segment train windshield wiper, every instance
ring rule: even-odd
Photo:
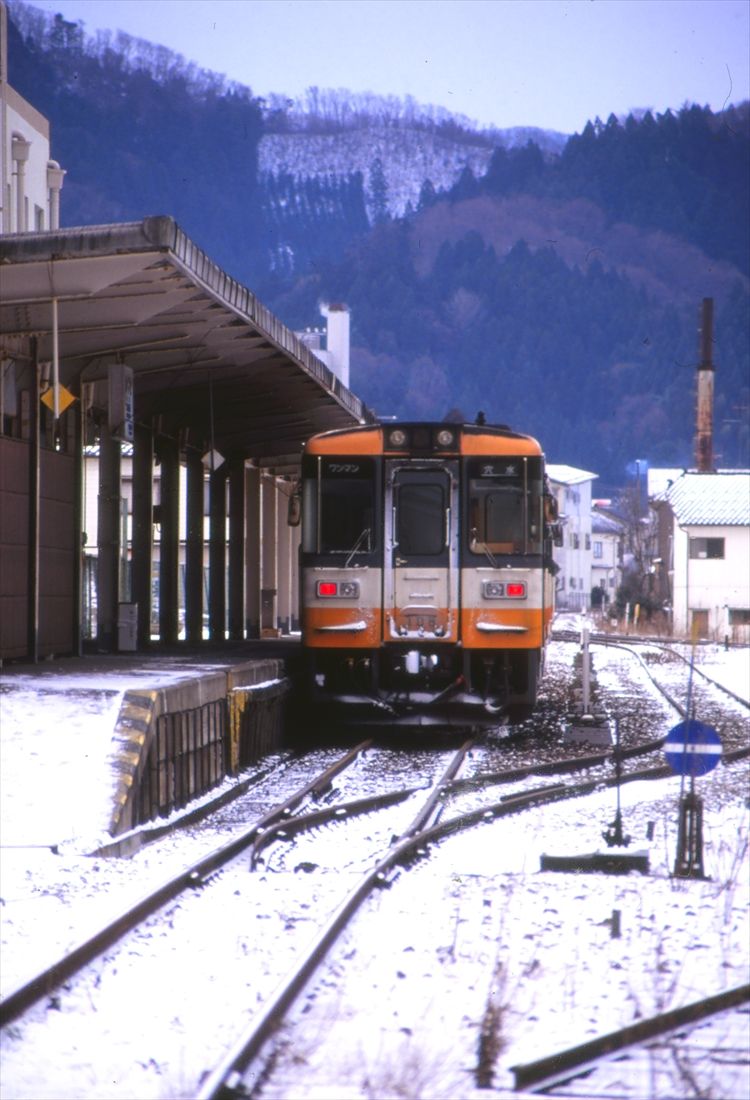
[[[473,527],[471,532],[472,540],[472,549],[477,548],[484,552],[493,569],[497,569],[498,565],[496,560],[485,542],[480,542],[477,538],[477,529]]]
[[[354,545],[350,551],[344,563],[344,568],[347,568],[350,564],[356,553],[360,551],[364,541],[367,540],[367,548],[369,551],[369,541],[371,533],[371,529],[367,526],[359,535]]]

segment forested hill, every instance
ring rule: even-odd
[[[119,34],[88,37],[82,27],[10,0],[9,63],[11,84],[51,120],[53,155],[67,169],[62,206],[64,224],[91,224],[169,212],[216,261],[248,285],[293,328],[316,325],[321,301],[345,300],[352,309],[352,388],[382,415],[441,417],[458,407],[470,419],[478,412],[539,436],[551,460],[584,467],[617,484],[634,457],[674,466],[691,463],[698,312],[703,296],[716,299],[716,452],[722,465],[748,465],[750,112],[747,103],[718,114],[694,105],[670,112],[593,121],[573,138],[539,131],[478,131],[466,120],[407,102],[313,92],[302,106],[278,96],[259,101],[249,89],[197,68],[164,48]]]
[[[326,263],[290,290],[270,296],[276,309],[296,325],[311,314],[318,299],[347,301],[353,312],[358,348],[352,375],[354,388],[380,413],[432,417],[455,405],[471,418],[478,411],[536,434],[552,458],[596,472],[607,483],[621,483],[635,456],[666,467],[692,464],[699,309],[703,297],[715,298],[715,453],[721,466],[748,466],[750,367],[748,296],[748,105],[717,115],[696,106],[662,116],[594,124],[569,142],[559,157],[546,159],[536,147],[496,151],[483,178],[467,171],[446,195],[425,187],[417,214],[397,222],[385,218],[338,263]]]

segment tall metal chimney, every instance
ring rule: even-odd
[[[704,298],[702,304],[700,335],[700,358],[698,366],[697,403],[697,415],[695,445],[695,456],[697,471],[702,472],[713,472],[713,415],[714,369],[712,358],[713,332],[713,298]]]
[[[340,303],[329,303],[321,306],[321,314],[326,318],[327,338],[327,349],[329,354],[328,365],[346,387],[349,388],[350,366],[350,315],[347,305]]]

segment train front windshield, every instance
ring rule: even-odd
[[[345,554],[370,553],[377,545],[375,498],[375,464],[371,458],[345,458],[338,459],[310,456],[305,459],[303,467],[303,509],[304,515],[303,552],[314,554]]]
[[[478,555],[507,554],[538,554],[542,552],[542,504],[543,486],[541,460],[534,458],[526,459],[474,459],[468,465],[468,542],[470,551]]]

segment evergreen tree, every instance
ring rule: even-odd
[[[385,173],[381,159],[377,157],[372,163],[369,175],[369,205],[372,212],[372,221],[374,225],[380,225],[388,221],[390,217],[388,206],[388,188]]]
[[[437,194],[434,185],[430,179],[426,179],[422,184],[420,191],[417,210],[422,211],[432,206],[437,200]]]

